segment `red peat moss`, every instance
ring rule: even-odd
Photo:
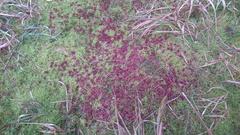
[[[141,114],[143,118],[147,117],[152,111],[157,109],[162,99],[166,96],[169,100],[179,96],[179,92],[186,91],[194,82],[194,74],[193,61],[189,58],[186,64],[185,56],[192,55],[185,52],[181,46],[170,42],[167,35],[160,36],[152,35],[141,37],[129,36],[130,27],[122,27],[122,24],[110,17],[101,17],[95,13],[99,10],[104,14],[108,11],[110,2],[107,3],[100,3],[100,6],[95,6],[85,9],[76,3],[70,5],[77,8],[72,16],[91,24],[86,27],[77,24],[72,28],[75,32],[86,36],[86,44],[84,45],[85,51],[83,56],[79,57],[78,52],[74,51],[69,52],[64,61],[59,63],[52,63],[52,67],[56,69],[61,73],[63,77],[67,76],[75,80],[76,88],[71,88],[76,90],[75,95],[72,95],[74,100],[71,103],[70,113],[74,113],[78,111],[88,120],[100,120],[110,122],[115,118],[115,110],[117,109],[122,117],[127,123],[137,120],[136,103],[140,101],[143,106]],[[134,1],[136,8],[140,8],[140,2]],[[99,28],[95,31],[96,26]],[[70,87],[74,85],[68,84]],[[55,17],[49,17],[53,19]]]

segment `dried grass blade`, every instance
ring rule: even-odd
[[[153,22],[153,20],[147,20],[133,27],[134,31],[135,30],[139,28],[144,26]]]
[[[240,86],[240,81],[228,80],[227,80],[223,82],[234,84],[238,86]]]
[[[167,96],[165,96],[162,100],[158,111],[157,122],[157,135],[162,135],[163,133],[162,128],[163,130],[163,124],[162,119],[161,121],[163,114],[164,116],[164,112],[166,107],[167,100]]]

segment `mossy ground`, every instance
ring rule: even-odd
[[[0,54],[1,58],[0,65],[1,69],[0,76],[0,134],[11,135],[19,134],[26,135],[35,135],[39,134],[39,125],[25,124],[31,121],[35,123],[50,123],[60,125],[65,118],[61,113],[59,107],[59,103],[66,99],[66,93],[65,86],[59,82],[59,73],[50,68],[51,62],[63,60],[66,53],[70,50],[76,50],[79,52],[84,53],[84,48],[80,44],[85,37],[68,30],[73,26],[70,25],[65,27],[58,36],[54,37],[45,36],[43,35],[39,37],[34,36],[26,38],[17,46],[13,57],[5,54]],[[229,76],[228,71],[216,72],[218,74],[207,76],[207,82],[202,82],[206,89],[212,87],[221,85],[223,87],[227,90],[229,94],[227,100],[229,114],[227,118],[222,121],[214,131],[214,135],[236,135],[240,133],[240,113],[240,94],[239,87],[235,87],[231,85],[222,85],[222,81]],[[239,48],[240,44],[239,27],[234,25],[226,19],[221,26],[222,28],[220,32],[226,40],[237,45]],[[54,7],[57,8],[64,9],[63,13],[69,13],[73,11],[65,4],[60,5],[52,1],[40,1],[42,12],[42,16],[39,22],[42,25],[48,25],[48,16],[50,9]],[[166,130],[166,134],[172,134],[177,135],[190,134],[185,129],[186,125],[182,125],[180,120],[176,120],[173,118],[170,122],[170,128]],[[213,54],[212,57],[216,55],[218,48],[217,44],[212,44],[209,48],[199,43],[195,43],[191,45],[197,52],[198,57],[202,58],[205,53],[211,50]],[[234,27],[235,31],[234,35],[229,35],[224,29],[225,26]],[[180,110],[185,110],[190,109],[183,100],[179,105]],[[210,68],[208,72],[217,70],[222,68],[223,65],[219,64]],[[93,3],[86,0],[83,0],[79,2],[86,7]],[[117,16],[122,9],[117,8],[112,8],[112,12]],[[27,119],[23,119],[24,114],[32,114]],[[69,24],[75,25],[76,20],[73,18]],[[150,126],[147,132],[150,135],[152,127]],[[63,1],[68,3],[75,1],[75,0]],[[6,61],[8,66],[5,68]],[[193,126],[198,128],[198,125]],[[10,61],[7,60],[11,57]],[[70,81],[66,78],[63,79]]]

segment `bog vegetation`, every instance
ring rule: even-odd
[[[48,134],[91,135],[198,135],[206,134],[211,135],[235,135],[239,133],[240,107],[240,67],[239,62],[240,44],[239,19],[240,2],[235,0],[120,0],[15,0],[2,0],[0,4],[0,119],[0,134],[12,135],[19,134],[29,135]]]

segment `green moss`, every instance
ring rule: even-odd
[[[0,72],[0,134],[12,135],[13,134],[35,135],[39,134],[39,125],[23,124],[21,125],[17,122],[19,119],[24,123],[28,122],[43,123],[52,123],[59,126],[63,124],[66,119],[64,115],[60,112],[59,106],[59,102],[66,99],[66,87],[59,82],[59,78],[63,78],[63,82],[72,84],[74,88],[74,80],[70,78],[61,76],[58,72],[50,68],[51,62],[60,62],[65,59],[65,55],[72,51],[76,51],[79,58],[84,54],[86,44],[88,41],[85,34],[79,34],[72,31],[75,25],[79,24],[83,27],[87,27],[92,24],[83,20],[80,20],[71,16],[68,24],[58,31],[57,35],[51,37],[45,33],[45,36],[36,36],[40,33],[30,33],[22,28],[24,27],[37,26],[41,25],[45,26],[49,26],[49,12],[54,8],[60,9],[64,14],[73,13],[73,9],[69,7],[70,3],[77,1],[84,9],[100,1],[82,0],[64,0],[61,5],[56,1],[39,0],[39,4],[41,9],[41,18],[27,22],[24,26],[15,25],[14,29],[18,34],[23,33],[21,44],[17,46],[13,58],[9,61],[7,69],[3,72]],[[214,134],[219,135],[235,135],[239,133],[240,109],[240,95],[239,88],[231,86],[224,86],[228,93],[227,101],[229,112],[229,116],[220,123],[218,127],[214,130]],[[168,124],[164,133],[168,135],[197,134],[204,130],[195,117],[187,117],[179,120],[171,115],[164,121]],[[207,46],[207,34],[199,35],[199,41],[189,41],[190,49],[186,51],[194,51],[196,56],[202,65],[205,64],[205,56],[207,53],[207,59],[210,60],[216,59],[219,55],[219,50],[220,46],[214,38]],[[228,71],[224,68],[226,64],[222,63],[209,67],[204,73],[203,77],[199,77],[201,87],[207,90],[214,86],[219,86],[225,80],[230,77]],[[230,44],[240,48],[240,41],[239,26],[228,20],[234,20],[233,14],[229,14],[223,17],[217,30],[223,40]],[[125,1],[111,5],[109,11],[113,15],[113,19],[119,19],[127,13],[132,14],[130,1]],[[75,114],[67,118],[77,124],[72,126],[79,126],[85,134],[94,134],[95,131],[85,127],[86,122],[80,118],[80,114]],[[170,62],[179,69],[184,65],[184,61],[179,59],[176,55],[167,51],[160,54],[161,58],[171,57]],[[187,102],[183,101],[176,104],[175,108],[181,114],[194,114],[189,107]],[[0,66],[3,70],[5,62],[9,59],[10,55],[1,54]],[[154,132],[152,124],[145,124],[146,135],[152,135]],[[224,93],[220,90],[215,90],[207,96],[218,96]],[[54,21],[58,28],[62,26],[60,17]],[[94,25],[93,35],[103,28]],[[33,117],[26,119],[20,119],[20,116],[29,114]],[[129,26],[125,24],[121,24],[122,30]],[[107,31],[109,36],[116,34],[112,31]],[[98,11],[94,14],[100,17],[102,13]],[[125,9],[119,8],[117,4],[121,4]],[[98,41],[94,38],[92,42],[93,44]],[[115,42],[118,47],[120,43]],[[192,21],[197,23],[197,19]],[[225,28],[230,27],[229,31]],[[126,36],[127,31],[124,31]],[[175,39],[170,40],[175,42]],[[112,133],[106,132],[109,135]],[[167,115],[171,114],[169,111]]]
[[[227,89],[229,93],[229,95],[227,99],[227,102],[229,110],[229,114],[227,118],[222,121],[216,129],[215,131],[214,129],[214,134],[219,135],[226,135],[226,134],[230,135],[234,135],[239,133],[240,131],[239,126],[240,128],[240,122],[239,124],[240,119],[239,115],[240,109],[240,95],[239,88],[237,87],[230,86],[226,86]]]

